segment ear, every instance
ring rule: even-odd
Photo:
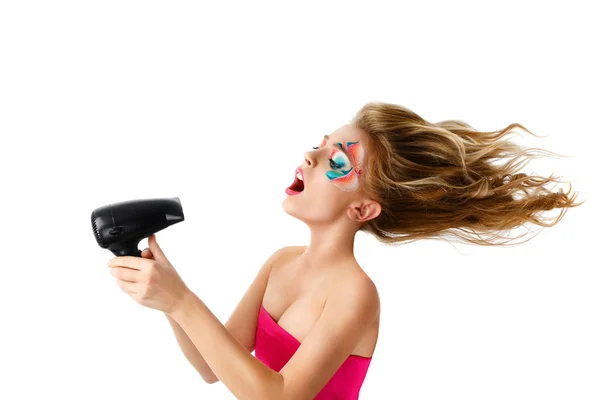
[[[350,219],[357,222],[365,222],[369,220],[373,219],[380,215],[381,211],[381,206],[378,202],[371,200],[363,201],[359,203],[354,205],[350,205],[347,210],[347,214]]]

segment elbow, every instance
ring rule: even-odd
[[[213,377],[206,377],[202,376],[203,380],[208,384],[212,384],[216,383],[220,381],[220,379],[215,376]]]
[[[263,392],[263,396],[260,398],[271,400],[279,400],[283,399],[282,394],[284,391],[284,383],[283,376],[279,373],[271,369],[271,379],[270,383],[267,388],[264,388]]]
[[[220,381],[220,379],[214,375],[214,373],[209,374],[211,375],[205,374],[200,374],[201,378],[208,384],[213,384]]]

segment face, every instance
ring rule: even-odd
[[[351,125],[344,125],[332,133],[315,139],[318,144],[304,154],[304,162],[299,166],[302,170],[303,178],[303,189],[298,192],[289,189],[300,189],[302,185],[292,184],[286,191],[286,197],[283,204],[285,212],[307,222],[329,222],[337,218],[344,217],[349,206],[359,203],[363,198],[363,194],[361,190],[361,174],[365,158],[368,154],[367,146],[367,137],[365,132]],[[299,183],[296,177],[295,184]]]
[[[313,149],[330,148],[328,159],[329,163],[331,169],[325,173],[330,182],[343,191],[353,191],[358,189],[359,183],[359,177],[361,173],[364,156],[364,147],[360,140],[352,141],[334,141],[329,135],[325,135],[320,145]],[[327,147],[330,142],[331,146]]]

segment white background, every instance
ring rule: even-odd
[[[289,2],[23,1],[0,2],[1,266],[0,399],[234,399],[224,384],[207,385],[184,358],[163,312],[143,307],[120,290],[105,264],[114,255],[96,245],[89,221],[93,208],[126,200],[179,196],[187,220],[156,234],[158,242],[189,287],[225,322],[266,258],[279,247],[309,243],[307,225],[283,212],[281,203],[305,152],[347,121],[368,101],[383,101],[406,106],[431,122],[460,118],[480,130],[495,130],[517,121],[544,139],[522,133],[513,139],[519,144],[546,149],[568,157],[536,159],[522,171],[547,176],[553,172],[572,184],[585,204],[568,212],[560,223],[550,229],[529,226],[538,235],[521,246],[502,248],[468,246],[432,240],[391,248],[360,232],[355,242],[356,258],[380,290],[382,313],[379,341],[360,399],[600,399],[600,276],[597,259],[598,69],[598,24],[592,1],[554,2],[512,1],[494,2]]]

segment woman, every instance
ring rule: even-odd
[[[518,159],[532,157],[526,150],[502,138],[510,133],[512,128],[522,126],[514,123],[499,131],[480,132],[461,121],[454,120],[431,123],[404,107],[385,103],[369,103],[362,108],[349,124],[324,137],[320,144],[306,153],[283,203],[284,211],[308,224],[311,234],[309,246],[290,246],[277,250],[264,264],[227,322],[224,326],[206,306],[182,281],[152,236],[141,257],[116,257],[109,263],[122,289],[143,305],[164,311],[187,358],[208,384],[220,381],[239,399],[357,399],[377,343],[380,307],[377,288],[353,257],[353,246],[356,233],[362,230],[389,244],[453,235],[468,242],[485,245],[504,244],[495,242],[501,231],[509,230],[528,221],[544,226],[554,226],[568,208],[578,206],[568,194],[550,192],[543,185],[559,180],[517,173]],[[564,209],[552,224],[543,223],[538,213],[556,208]],[[508,157],[509,162],[502,165],[491,161]]]

